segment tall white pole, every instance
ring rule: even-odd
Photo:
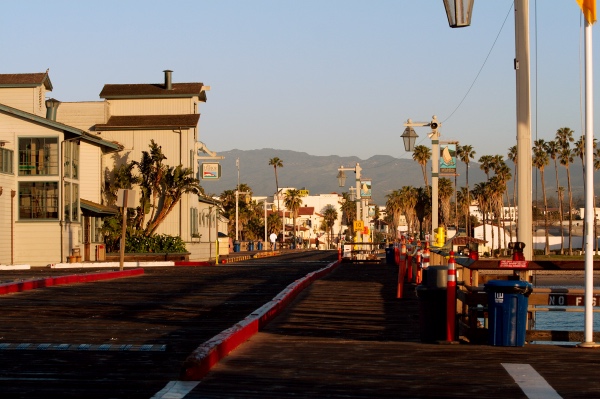
[[[515,29],[516,51],[515,65],[516,71],[516,97],[517,119],[517,156],[518,198],[517,202],[518,210],[517,235],[519,241],[525,243],[524,254],[526,260],[531,260],[533,253],[532,218],[532,166],[531,143],[531,116],[530,83],[529,24],[529,0],[515,0]]]
[[[355,167],[356,183],[356,202],[357,206],[356,213],[357,211],[356,220],[360,220],[364,222],[364,219],[362,209],[363,207],[361,193],[361,168],[357,162]],[[363,241],[362,236],[362,231],[356,233],[357,243],[359,236],[361,242]]]
[[[431,239],[435,238],[435,232],[438,227],[438,211],[439,207],[438,196],[438,188],[439,166],[439,157],[440,153],[439,148],[439,134],[437,129],[433,131],[432,142],[432,226]]]
[[[584,342],[581,346],[593,347],[597,346],[593,341],[593,241],[595,241],[593,223],[594,225],[594,186],[593,175],[594,171],[593,120],[593,72],[592,49],[592,26],[586,19],[584,31],[585,63],[585,212],[584,217],[586,238],[585,236],[585,247],[584,314],[585,318],[584,323]]]
[[[235,235],[236,241],[239,241],[239,231],[238,227],[239,213],[238,209],[239,205],[239,193],[240,179],[239,162],[239,158],[236,159],[237,175],[237,181],[236,198],[235,227]]]

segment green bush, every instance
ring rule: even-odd
[[[185,245],[181,237],[176,237],[162,234],[160,235],[155,235],[148,237],[141,235],[127,236],[125,248],[125,252],[130,253],[182,253],[187,252]]]

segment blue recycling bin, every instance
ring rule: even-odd
[[[263,250],[263,244],[260,240],[257,244],[257,250],[259,251]]]
[[[254,243],[253,241],[249,241],[248,244],[248,251],[254,251]]]
[[[233,247],[233,251],[236,252],[240,252],[240,242],[236,240],[235,242],[234,240]]]
[[[527,317],[528,297],[532,291],[532,285],[528,282],[517,280],[492,280],[483,285],[488,295],[488,318],[489,344],[496,346],[524,346],[525,342],[527,323]]]

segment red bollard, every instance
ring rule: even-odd
[[[422,262],[421,266],[418,270],[417,275],[417,284],[420,284],[422,281],[422,273],[428,269],[430,261],[429,260],[430,256],[430,252],[428,244],[426,243],[425,249],[423,251],[422,258]]]
[[[338,248],[338,261],[341,262],[342,260],[342,249],[340,248]]]
[[[450,250],[450,256],[448,262],[447,287],[447,296],[446,333],[447,341],[451,342],[455,341],[455,331],[456,309],[456,265],[454,257],[454,252]]]

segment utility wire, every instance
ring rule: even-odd
[[[448,117],[441,122],[443,123],[450,119],[454,114],[460,107],[467,97],[474,86],[492,52],[503,29],[510,14],[514,7],[514,2],[512,2],[510,7],[505,18],[495,39],[485,59],[472,83],[462,99],[456,107]]]

